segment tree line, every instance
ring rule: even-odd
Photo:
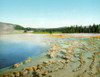
[[[93,24],[94,25],[84,26],[79,26],[75,25],[77,26],[66,27],[64,31],[63,29],[63,33],[100,33],[100,24],[97,25]]]
[[[25,28],[19,25],[16,25],[15,28],[17,30],[24,30],[24,32],[31,31],[37,32],[41,32],[44,33],[42,32],[55,33],[55,32],[62,33],[100,33],[100,24],[92,24],[94,25],[84,26],[81,25],[81,26],[76,25],[68,27],[64,27],[54,28],[29,28],[31,27]]]

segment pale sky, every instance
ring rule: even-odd
[[[42,28],[51,28],[67,26],[74,25],[86,25],[84,26],[88,25],[96,23],[94,24],[100,24],[100,0],[0,0],[0,22],[5,22],[10,23],[17,24],[21,25],[25,27]]]

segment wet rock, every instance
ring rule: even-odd
[[[29,60],[32,58],[28,57],[23,63],[25,64],[31,61]]]

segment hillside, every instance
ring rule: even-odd
[[[0,33],[13,32],[14,31],[14,27],[13,24],[5,23],[0,22]]]
[[[24,27],[14,24],[7,23],[1,22],[0,22],[0,33],[4,33],[13,32],[16,30],[24,30]]]

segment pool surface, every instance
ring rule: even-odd
[[[44,53],[46,50],[47,49],[50,47],[44,43],[39,42],[33,40],[36,40],[36,36],[34,37],[33,38],[28,35],[23,36],[25,35],[22,36],[24,37],[17,38],[20,36],[18,35],[16,39],[15,37],[10,35],[11,36],[2,36],[2,38],[0,40],[0,69],[6,67],[10,66],[16,63],[18,63],[27,59],[27,57],[36,57]],[[25,36],[26,38],[27,39],[24,38]],[[23,40],[24,39],[26,40]]]

